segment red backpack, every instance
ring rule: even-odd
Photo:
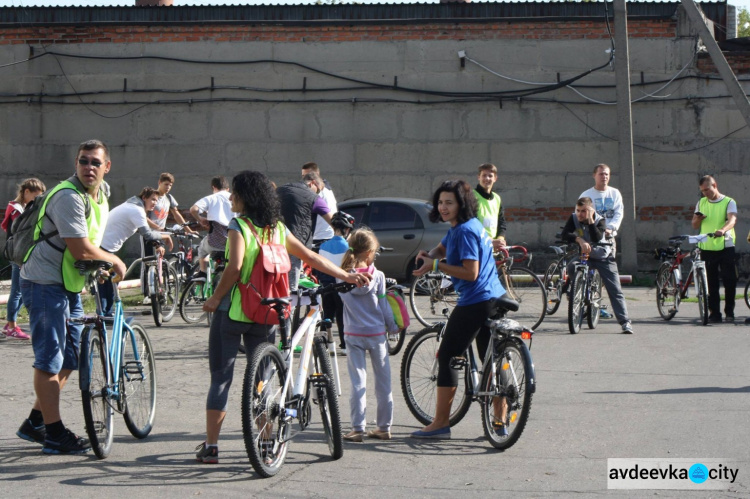
[[[279,319],[277,313],[268,305],[260,305],[261,298],[284,298],[289,297],[289,284],[288,273],[291,268],[291,263],[285,246],[279,243],[278,229],[275,233],[272,241],[270,227],[266,227],[263,231],[264,236],[269,242],[264,244],[258,235],[253,224],[249,219],[242,217],[253,234],[259,247],[259,253],[247,283],[237,283],[241,296],[241,305],[244,314],[255,323],[269,325],[279,325]],[[285,316],[289,317],[290,309],[288,305]]]

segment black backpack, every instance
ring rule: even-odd
[[[40,209],[51,194],[55,194],[63,189],[56,190],[52,189],[34,199],[25,208],[23,213],[15,219],[9,229],[8,236],[3,251],[3,255],[7,260],[20,266],[24,264],[33,249],[37,244],[45,241],[58,251],[63,252],[65,248],[60,248],[48,241],[60,232],[56,229],[45,234],[41,230],[43,217],[39,217]],[[89,217],[91,208],[88,196],[83,195],[86,219]],[[35,227],[40,226],[40,233],[38,238],[34,239]],[[45,209],[45,216],[52,220]]]

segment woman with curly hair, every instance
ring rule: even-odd
[[[412,273],[417,276],[439,270],[450,277],[459,296],[457,304],[450,316],[438,352],[438,368],[436,409],[434,421],[424,428],[411,434],[415,438],[451,438],[449,416],[458,381],[458,371],[450,367],[451,359],[463,354],[476,337],[480,358],[484,358],[490,340],[490,331],[484,324],[491,312],[491,299],[502,296],[505,291],[498,278],[493,257],[492,241],[476,217],[476,201],[469,184],[462,180],[451,180],[442,183],[433,196],[433,208],[429,216],[431,221],[436,222],[440,220],[450,223],[451,227],[447,234],[437,246],[428,252],[421,250],[415,259],[419,267]],[[497,431],[502,432],[502,418],[498,418]]]
[[[229,391],[232,381],[235,362],[241,339],[248,357],[257,345],[264,342],[275,344],[276,326],[255,324],[242,312],[240,292],[231,292],[240,279],[244,282],[249,278],[259,252],[259,246],[248,225],[248,220],[265,243],[278,235],[278,239],[291,255],[298,257],[316,269],[342,280],[360,286],[369,283],[370,274],[350,274],[308,249],[292,235],[280,220],[280,205],[272,182],[262,173],[255,171],[243,171],[232,179],[231,210],[242,215],[229,223],[226,250],[227,264],[213,295],[204,303],[203,310],[214,313],[209,334],[209,361],[211,380],[206,406],[206,441],[197,447],[196,460],[205,463],[218,463],[218,438],[226,412]]]

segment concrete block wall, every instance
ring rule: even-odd
[[[99,137],[112,147],[113,169],[109,176],[114,205],[156,181],[161,170],[177,175],[174,193],[184,208],[207,193],[210,176],[251,168],[264,171],[279,184],[298,178],[301,164],[316,160],[340,199],[380,195],[428,198],[440,181],[460,175],[475,183],[477,164],[493,161],[500,169],[499,189],[507,210],[510,239],[540,250],[550,244],[580,193],[592,185],[591,169],[602,161],[613,166],[612,185],[618,186],[616,106],[591,103],[567,88],[521,99],[475,102],[443,96],[397,91],[393,86],[456,92],[494,92],[535,88],[498,77],[469,62],[462,69],[457,54],[459,50],[497,72],[523,81],[547,82],[568,78],[606,62],[610,42],[603,23],[592,20],[570,21],[525,20],[509,22],[298,27],[253,25],[151,26],[65,26],[6,29],[0,35],[0,64],[22,61],[46,49],[61,54],[104,57],[89,59],[47,55],[0,70],[0,192],[10,199],[16,182],[30,175],[40,176],[49,186],[72,171],[75,146],[84,139]],[[739,241],[749,232],[742,193],[748,189],[746,154],[750,133],[729,98],[703,99],[727,94],[722,81],[685,79],[657,93],[671,98],[633,104],[638,245],[644,254],[671,235],[690,232],[689,215],[698,196],[697,178],[704,173],[715,173],[721,190],[736,198],[740,206]],[[694,40],[680,32],[679,20],[634,20],[629,23],[632,82],[668,80],[692,60]],[[607,67],[578,81],[580,93],[600,101],[615,101],[614,73]],[[701,56],[687,67],[687,74],[711,74],[713,67]],[[196,64],[162,59],[117,60],[144,55],[204,61]],[[253,60],[276,61],[253,64],[212,64],[208,62]],[[368,87],[330,75],[380,84],[383,88]],[[738,55],[729,61],[743,71],[747,61]],[[644,95],[638,87],[633,90],[633,99]],[[661,84],[644,87],[653,93]]]

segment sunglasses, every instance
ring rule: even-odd
[[[90,164],[92,167],[97,168],[101,167],[103,163],[97,160],[94,160],[90,161],[86,158],[79,158],[78,160],[78,164],[83,166],[87,166]]]

